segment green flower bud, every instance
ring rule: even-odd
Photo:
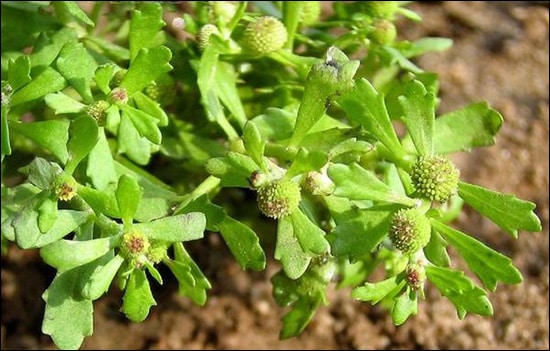
[[[237,9],[237,5],[233,2],[227,1],[208,1],[208,11],[211,22],[219,21],[216,23],[227,23],[233,18],[235,14]]]
[[[457,192],[459,179],[459,171],[450,160],[441,156],[436,156],[432,157],[420,157],[412,167],[411,172],[411,180],[418,196],[443,203],[447,201],[451,196]]]
[[[249,50],[251,54],[258,55],[264,55],[282,49],[288,38],[288,34],[284,24],[275,17],[263,16],[248,24],[244,32],[243,45],[245,49]]]
[[[148,260],[155,264],[161,262],[166,256],[167,258],[167,243],[162,241],[153,241],[151,244],[146,256]]]
[[[211,24],[207,24],[200,28],[200,29],[197,35],[197,38],[198,46],[201,51],[205,49],[208,45],[209,44],[210,36],[213,34],[217,34],[219,35],[220,33],[218,29],[215,25]]]
[[[112,103],[119,105],[123,105],[127,104],[128,100],[128,95],[126,89],[118,87],[112,90],[109,96],[109,101]]]
[[[284,178],[282,178],[268,183],[260,187],[257,192],[257,199],[259,208],[264,215],[271,218],[277,219],[291,214],[295,210],[296,210],[301,200],[300,186],[296,183]]]
[[[335,186],[334,182],[329,178],[326,174],[314,171],[311,171],[307,173],[302,185],[305,191],[313,195],[319,195],[326,196],[330,195],[334,192]]]
[[[365,11],[370,17],[375,18],[392,19],[395,13],[399,6],[399,2],[393,1],[366,1],[363,6]]]
[[[105,111],[110,105],[107,101],[103,100],[98,100],[93,103],[87,107],[86,112],[89,116],[93,118],[97,121],[101,123],[105,120],[106,115]]]
[[[258,170],[259,171],[254,171],[251,175],[249,181],[250,184],[253,188],[258,189],[267,184],[269,180],[269,178],[268,174]]]
[[[321,6],[320,1],[302,1],[302,5],[299,16],[299,20],[302,24],[306,26],[314,24],[319,20],[321,13]]]
[[[411,208],[409,209],[402,209],[396,212],[392,217],[390,221],[389,236],[395,247],[407,255],[411,255],[426,246],[429,241],[431,232],[431,226],[428,218],[416,208]]]
[[[57,198],[62,201],[70,201],[76,194],[76,188],[77,184],[73,177],[72,177],[67,174],[63,173],[64,174],[59,175],[55,181],[54,188],[54,192]]]
[[[147,237],[143,233],[133,230],[124,233],[122,237],[121,250],[121,254],[125,259],[129,260],[131,265],[137,268],[141,268],[147,260],[147,254],[151,246],[151,245]]]
[[[417,263],[412,263],[407,266],[405,274],[405,279],[407,283],[412,290],[419,290],[423,287],[426,276],[424,266]]]
[[[370,38],[375,42],[382,45],[393,43],[397,35],[397,31],[395,25],[391,21],[384,19],[379,19],[374,24],[374,31],[370,34]]]

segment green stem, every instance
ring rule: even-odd
[[[239,2],[239,6],[236,11],[235,14],[227,26],[229,33],[232,33],[234,29],[239,22],[243,16],[247,7],[248,2],[246,1],[241,1],[243,2]]]
[[[201,196],[209,193],[213,191],[217,188],[220,183],[220,179],[213,176],[209,176],[190,193],[181,197],[181,202],[178,207],[174,210],[174,214],[178,214],[181,211],[191,202]]]
[[[286,43],[284,47],[292,52],[294,44],[294,39],[296,32],[298,28],[300,13],[304,2],[298,1],[284,1],[283,4],[283,21],[285,25],[288,34],[288,38]]]
[[[267,143],[265,147],[264,155],[268,157],[272,157],[282,161],[292,161],[295,159],[298,149],[296,148],[290,148],[286,146],[277,144],[271,144]]]

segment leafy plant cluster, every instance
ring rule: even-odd
[[[351,298],[388,307],[396,325],[415,315],[426,282],[433,285],[455,306],[460,319],[468,313],[490,315],[494,312],[487,296],[499,283],[518,284],[523,278],[509,258],[449,224],[466,203],[515,238],[520,230],[541,231],[533,203],[459,180],[460,172],[446,155],[492,144],[504,118],[484,101],[438,116],[438,77],[421,69],[410,60],[426,52],[448,49],[452,42],[444,38],[398,39],[395,21],[402,16],[418,22],[420,16],[405,7],[407,2],[334,2],[332,11],[321,20],[321,2],[96,2],[86,11],[71,1],[2,1],[2,251],[13,242],[23,249],[38,249],[43,260],[58,271],[43,297],[46,306],[42,329],[61,349],[76,349],[93,331],[93,302],[107,292],[114,282],[123,292],[121,310],[131,321],[143,321],[156,304],[150,285],[164,283],[158,265],[166,265],[179,283],[179,293],[200,305],[205,304],[211,284],[186,249],[186,242],[203,238],[204,232],[220,234],[242,269],[264,270],[267,258],[265,248],[272,243],[281,270],[272,277],[274,299],[289,310],[283,319],[282,339],[301,334],[320,306],[329,303],[325,294],[330,283],[351,287]],[[453,248],[481,283],[453,267],[447,248]],[[165,26],[168,14],[177,15],[180,26]],[[371,273],[382,270],[386,278],[372,282]]]

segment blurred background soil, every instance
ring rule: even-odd
[[[381,308],[352,300],[347,289],[329,291],[330,305],[319,310],[311,323],[300,337],[283,341],[278,339],[284,309],[278,307],[271,296],[270,278],[278,269],[277,262],[270,262],[265,272],[243,272],[233,260],[224,245],[215,234],[208,235],[208,240],[191,247],[192,253],[213,285],[206,307],[198,307],[177,294],[177,284],[167,278],[163,287],[153,289],[158,304],[145,322],[139,324],[128,322],[120,312],[121,293],[115,289],[95,303],[94,335],[85,340],[82,349],[549,349],[549,254],[548,211],[549,107],[549,2],[484,2],[420,2],[409,5],[423,17],[421,24],[402,20],[399,24],[405,39],[414,39],[429,35],[453,38],[454,46],[446,52],[427,54],[416,62],[425,70],[437,72],[441,77],[440,114],[485,99],[504,116],[505,122],[497,138],[498,145],[455,156],[464,180],[535,202],[544,228],[542,233],[521,233],[517,241],[473,211],[466,209],[456,223],[457,227],[471,234],[510,257],[523,274],[524,283],[513,286],[499,285],[496,292],[489,294],[495,310],[492,318],[469,315],[462,321],[457,318],[455,307],[428,284],[425,299],[419,303],[419,313],[400,327],[392,326],[390,314]],[[42,263],[36,252],[23,252],[14,247],[1,261],[1,349],[56,349],[50,339],[40,332],[44,306],[41,295],[53,277],[54,271]]]

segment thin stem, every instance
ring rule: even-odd
[[[190,193],[181,197],[181,202],[178,207],[174,210],[174,214],[178,214],[182,210],[191,202],[201,196],[209,193],[213,191],[217,188],[220,183],[220,179],[213,176],[209,176]]]

